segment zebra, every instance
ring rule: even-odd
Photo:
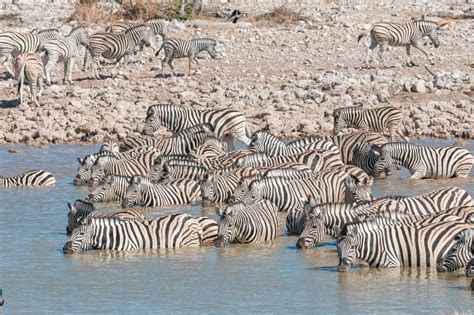
[[[244,144],[249,145],[251,141],[247,136],[246,117],[239,111],[227,109],[197,110],[178,105],[170,104],[159,104],[148,107],[145,123],[142,134],[147,135],[153,135],[153,132],[157,130],[159,126],[163,126],[174,132],[178,132],[195,125],[207,123],[211,125],[216,137],[221,138],[224,136],[231,135],[243,142]]]
[[[66,77],[68,74],[68,80],[71,85],[72,83],[72,73],[76,55],[77,57],[81,44],[88,49],[89,43],[89,36],[87,28],[81,25],[71,30],[70,34],[62,39],[55,39],[46,41],[42,47],[42,51],[45,51],[45,55],[47,58],[47,62],[45,66],[46,80],[49,86],[51,83],[51,72],[58,61],[62,60],[64,63],[64,71],[63,84],[66,84]]]
[[[41,96],[43,89],[43,81],[44,73],[42,60],[40,55],[36,53],[25,53],[17,56],[14,61],[15,69],[15,77],[17,78],[18,82],[17,92],[19,96],[21,105],[23,102],[23,86],[26,77],[30,85],[30,90],[32,99],[35,105],[39,107],[39,100]],[[38,85],[39,89],[38,94],[36,91]]]
[[[251,168],[247,168],[225,173],[219,175],[206,173],[203,178],[203,181],[201,181],[201,194],[203,205],[207,206],[212,203],[216,203],[220,204],[227,201],[230,197],[239,184],[239,183],[243,176],[253,176],[259,173],[259,171]]]
[[[74,229],[80,226],[82,219],[87,217],[96,218],[110,217],[117,218],[124,220],[126,219],[131,220],[143,220],[145,219],[143,215],[135,210],[130,209],[124,210],[123,209],[110,211],[97,211],[93,204],[78,199],[72,204],[68,203],[69,212],[68,213],[68,225],[66,229],[67,235],[70,235]]]
[[[98,202],[122,201],[125,196],[127,188],[128,188],[130,179],[129,177],[112,175],[108,175],[105,179],[104,183],[96,188],[92,193],[88,195],[86,201],[93,203]]]
[[[166,38],[159,50],[155,53],[155,57],[159,55],[160,51],[163,49],[165,55],[161,62],[162,66],[162,76],[165,77],[164,66],[167,63],[176,77],[173,63],[174,59],[187,57],[189,61],[188,65],[189,75],[191,75],[191,65],[194,60],[198,66],[199,64],[197,57],[201,51],[207,51],[212,58],[216,59],[216,47],[217,43],[216,40],[209,38],[194,38],[190,40],[186,40],[175,38]]]
[[[461,222],[442,222],[425,226],[406,226],[388,225],[376,228],[360,231],[356,225],[346,236],[342,238],[337,245],[337,249],[339,260],[338,267],[339,271],[347,271],[353,263],[355,258],[361,259],[367,261],[371,267],[405,267],[416,266],[420,267],[425,266],[429,267],[437,264],[449,251],[455,243],[455,236],[465,230],[472,228],[472,224],[468,224]],[[370,222],[365,224],[374,224]]]
[[[382,146],[373,145],[372,148],[378,156],[377,161],[374,166],[376,178],[382,171],[389,170],[395,164],[399,165],[406,168],[410,171],[411,175],[410,179],[435,178],[448,178],[455,177],[466,178],[470,171],[474,162],[473,156],[468,150],[458,147],[445,147],[441,148],[427,147],[411,143],[389,143]]]
[[[156,207],[159,206],[182,205],[188,204],[199,199],[200,191],[199,183],[194,181],[185,179],[177,181],[176,183],[171,182],[166,184],[166,185],[153,183],[147,178],[143,176],[134,176],[131,180],[125,196],[122,202],[122,207],[125,208],[135,205]]]
[[[215,242],[216,246],[222,247],[226,244],[231,243],[259,243],[272,240],[278,236],[279,230],[278,210],[275,205],[268,201],[264,200],[260,200],[250,204],[239,203],[229,206],[225,209],[218,208],[216,212],[220,219],[218,223],[218,236]]]
[[[333,113],[334,119],[333,135],[338,135],[343,127],[351,127],[367,131],[383,132],[388,129],[390,142],[393,142],[393,137],[396,133],[407,143],[409,139],[405,137],[401,129],[402,125],[406,129],[403,123],[403,113],[397,108],[389,106],[371,109],[364,109],[360,106],[349,106],[351,107],[346,107],[335,109]]]
[[[411,197],[396,195],[392,195],[386,196],[380,199],[393,199],[405,205],[408,213],[412,215],[426,215],[436,213],[450,208],[468,206],[473,206],[471,195],[468,192],[458,187],[448,187],[432,191],[425,194]]]
[[[6,63],[12,55],[14,59],[18,54],[27,53],[32,53],[37,52],[45,40],[59,38],[60,32],[54,29],[46,29],[48,30],[43,30],[32,33],[8,32],[0,32],[0,64],[6,68],[10,75],[14,75],[13,71],[8,66]]]
[[[99,153],[108,152],[115,154],[120,152],[120,149],[121,143],[113,142],[106,142],[102,144],[99,150]]]
[[[118,175],[130,177],[137,175],[147,175],[157,155],[156,151],[149,151],[128,159],[116,160],[107,156],[99,157],[91,168],[90,182],[91,182],[93,186],[97,186],[105,177],[107,175]]]
[[[151,220],[145,220],[141,221],[131,220],[123,220],[115,218],[93,218],[87,217],[81,225],[73,231],[70,237],[63,247],[64,254],[77,253],[91,248],[96,249],[104,249],[124,251],[143,249],[190,247],[197,247],[201,245],[203,232],[200,224],[195,218],[187,214],[178,213]]]
[[[249,150],[260,153],[264,153],[268,156],[271,157],[279,155],[292,155],[299,154],[306,150],[312,150],[316,149],[327,150],[339,155],[339,150],[335,144],[329,141],[317,137],[311,138],[315,141],[312,141],[303,146],[298,146],[294,145],[290,146],[286,144],[280,139],[273,135],[265,131],[257,131],[252,134],[251,138],[251,142],[249,146]]]
[[[366,202],[357,204],[345,203],[321,203],[319,198],[314,198],[308,195],[308,201],[304,204],[303,208],[292,209],[288,214],[286,220],[288,232],[294,234],[300,234],[297,244],[297,248],[309,248],[321,242],[325,234],[335,238],[339,236],[340,227],[352,222],[360,221],[362,216],[366,216],[374,214],[380,214],[385,218],[397,220],[406,216],[406,211],[403,205],[394,200],[389,200]]]
[[[56,180],[51,173],[44,170],[32,170],[24,173],[20,175],[11,177],[0,177],[0,188],[22,187],[33,186],[51,186],[55,184]]]
[[[411,60],[411,55],[410,48],[413,46],[424,54],[428,59],[431,64],[435,64],[432,59],[425,50],[421,47],[420,42],[424,37],[428,36],[436,49],[439,47],[440,43],[437,32],[440,27],[446,24],[423,20],[414,21],[402,24],[398,23],[380,22],[375,24],[370,32],[371,43],[368,48],[367,55],[365,62],[365,66],[368,67],[372,52],[379,44],[379,57],[384,66],[388,67],[383,57],[383,51],[387,49],[388,45],[393,46],[405,46],[407,57],[407,66],[412,66],[416,65]],[[358,42],[365,36],[368,34],[363,33],[358,36]]]
[[[116,67],[119,61],[124,57],[125,66],[125,70],[127,69],[128,61],[128,56],[136,52],[136,47],[150,46],[150,40],[152,36],[152,30],[149,26],[139,25],[129,29],[123,33],[119,34],[103,33],[97,33],[90,36],[89,41],[89,49],[92,59],[94,75],[96,79],[100,79],[98,72],[99,62],[101,57],[108,59],[116,59]],[[84,59],[83,72],[85,68],[87,60],[87,54],[86,52]]]

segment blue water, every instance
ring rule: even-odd
[[[474,308],[474,296],[468,288],[470,281],[461,271],[447,274],[425,269],[373,269],[358,265],[347,273],[339,273],[336,269],[337,258],[334,241],[329,239],[320,247],[307,250],[295,250],[296,237],[285,236],[284,219],[282,214],[282,236],[273,242],[257,245],[235,245],[225,248],[206,247],[189,249],[123,252],[89,251],[81,254],[64,255],[61,250],[66,240],[67,208],[66,203],[86,196],[87,189],[73,186],[72,181],[77,167],[76,157],[97,151],[97,146],[60,145],[41,148],[21,146],[0,147],[0,176],[11,176],[30,169],[47,169],[56,176],[57,183],[54,187],[46,188],[0,190],[0,285],[6,303],[0,310],[6,314],[43,313],[212,313],[317,313],[332,314],[355,313],[451,313],[454,309],[468,311]],[[454,185],[473,192],[473,178],[432,181],[412,181],[405,179],[408,174],[403,170],[394,173],[394,177],[376,181],[374,191],[376,196],[395,193],[410,195],[427,192],[436,188]],[[199,205],[157,210],[146,213],[149,218],[179,211],[216,218],[213,208],[203,208]],[[429,140],[429,144],[446,145],[454,142]],[[474,147],[472,141],[468,146],[472,153]],[[118,207],[117,203],[100,207]],[[18,153],[9,153],[7,149],[14,149]]]

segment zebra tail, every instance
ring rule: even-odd
[[[162,49],[164,45],[165,44],[162,44],[159,50],[155,53],[155,57],[157,57]]]
[[[369,35],[365,32],[363,33],[361,33],[358,37],[357,42],[361,42],[360,41],[363,37]]]

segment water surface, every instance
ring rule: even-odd
[[[83,146],[61,145],[42,148],[34,148],[19,145],[0,148],[0,175],[9,177],[30,169],[47,169],[56,175],[57,183],[54,187],[46,188],[0,190],[0,284],[6,303],[0,310],[6,313],[152,313],[322,313],[326,314],[363,313],[440,313],[455,310],[473,310],[474,296],[468,288],[470,282],[461,271],[447,274],[421,268],[400,269],[372,269],[359,264],[346,273],[336,272],[337,257],[334,241],[328,238],[322,246],[307,250],[296,250],[294,236],[286,236],[283,215],[281,236],[276,241],[258,245],[232,245],[226,248],[207,247],[187,249],[129,252],[91,251],[74,255],[64,255],[61,250],[66,240],[67,203],[86,196],[88,189],[74,186],[71,182],[77,167],[76,157],[97,151],[98,146]],[[420,181],[407,180],[408,171],[395,171],[392,177],[375,181],[374,193],[377,197],[389,194],[413,195],[448,186],[459,186],[473,193],[473,179],[426,180]],[[216,218],[214,209],[197,205],[155,210],[146,214],[150,218],[179,211]],[[421,141],[433,145],[452,145],[454,141]],[[107,204],[99,207],[114,208],[119,204]],[[468,149],[474,152],[474,142],[469,142]],[[14,149],[18,153],[9,153],[7,149]]]

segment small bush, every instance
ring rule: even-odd
[[[296,23],[301,20],[307,20],[302,14],[284,6],[280,6],[273,9],[272,11],[255,16],[253,20],[257,22],[261,22],[278,25],[287,25]]]
[[[110,15],[96,5],[94,0],[81,0],[75,5],[75,10],[68,20],[72,21],[73,20],[78,22],[90,24],[91,23],[98,23],[105,20],[109,20]]]
[[[161,12],[162,7],[162,3],[147,2],[145,3],[138,3],[136,4],[126,3],[122,5],[122,10],[121,14],[123,19],[132,20],[143,20],[157,16],[158,13]]]

